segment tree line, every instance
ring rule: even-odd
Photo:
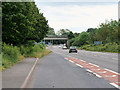
[[[102,44],[111,43],[116,43],[118,46],[120,43],[120,33],[119,35],[120,29],[120,20],[116,21],[118,20],[113,20],[109,21],[105,21],[105,23],[101,23],[97,28],[88,28],[88,30],[86,31],[84,31],[80,33],[73,33],[71,30],[67,29],[61,29],[55,34],[54,29],[55,28],[53,28],[49,30],[53,33],[52,35],[67,35],[69,39],[69,42],[70,46],[76,46],[80,47],[86,45],[94,44],[94,41],[102,41]],[[48,34],[51,35],[50,33]]]
[[[45,37],[49,29],[48,22],[44,16],[43,13],[40,13],[39,10],[36,5],[35,2],[3,2],[2,5],[2,41],[6,43],[7,44],[12,44],[17,46],[24,45],[29,44],[27,43],[39,42]]]
[[[119,42],[120,38],[120,33],[119,35],[120,29],[120,19],[119,21],[113,20],[109,21],[104,22],[106,23],[102,23],[96,28],[90,28],[86,31],[80,33],[78,37],[72,38],[70,41],[71,45],[80,46],[87,44],[94,44],[94,41],[102,41],[103,44],[109,43],[113,43],[114,42],[118,44],[120,44],[120,40]]]

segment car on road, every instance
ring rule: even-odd
[[[60,49],[62,46],[59,46]]]
[[[62,49],[67,49],[67,47],[65,46],[63,46]]]
[[[69,50],[69,53],[74,52],[78,53],[77,52],[77,48],[75,46],[71,46]]]

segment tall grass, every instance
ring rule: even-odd
[[[2,48],[3,50],[1,51],[3,51],[1,56],[3,56],[2,62],[2,66],[3,68],[7,68],[22,60],[27,57],[35,57],[39,58],[43,57],[43,56],[48,54],[49,52],[50,54],[50,51],[45,49],[46,48],[42,45],[27,46],[23,46],[19,47],[11,45],[4,44]]]

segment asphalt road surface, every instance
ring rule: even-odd
[[[87,68],[82,68],[78,66],[74,63],[69,61],[65,59],[69,57],[80,59],[78,60],[83,60],[89,63],[91,63],[99,65],[101,67],[106,68],[112,70],[116,72],[118,71],[118,54],[114,53],[109,53],[93,52],[89,51],[79,50],[78,53],[68,53],[68,50],[64,50],[60,48],[57,47],[59,46],[49,46],[51,47],[47,47],[53,51],[53,52],[46,56],[41,59],[37,65],[33,75],[29,83],[28,88],[115,88],[115,86],[110,84],[111,83],[109,80],[102,78],[98,77],[90,72],[85,69]]]

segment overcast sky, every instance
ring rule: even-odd
[[[109,2],[106,1],[108,0],[100,0],[102,1],[96,0],[91,0],[91,2],[86,2],[89,0],[84,0],[84,2],[83,2],[79,0],[74,0],[74,3],[73,0],[69,0],[65,2],[61,2],[58,0],[47,0],[50,2],[42,2],[42,0],[41,1],[35,0],[36,4],[40,10],[40,12],[42,12],[48,21],[49,26],[55,29],[55,33],[56,32],[61,29],[69,29],[74,32],[80,32],[85,31],[89,28],[96,28],[100,23],[104,23],[106,19],[110,21],[111,19],[116,20],[118,19],[118,0],[109,0]]]

